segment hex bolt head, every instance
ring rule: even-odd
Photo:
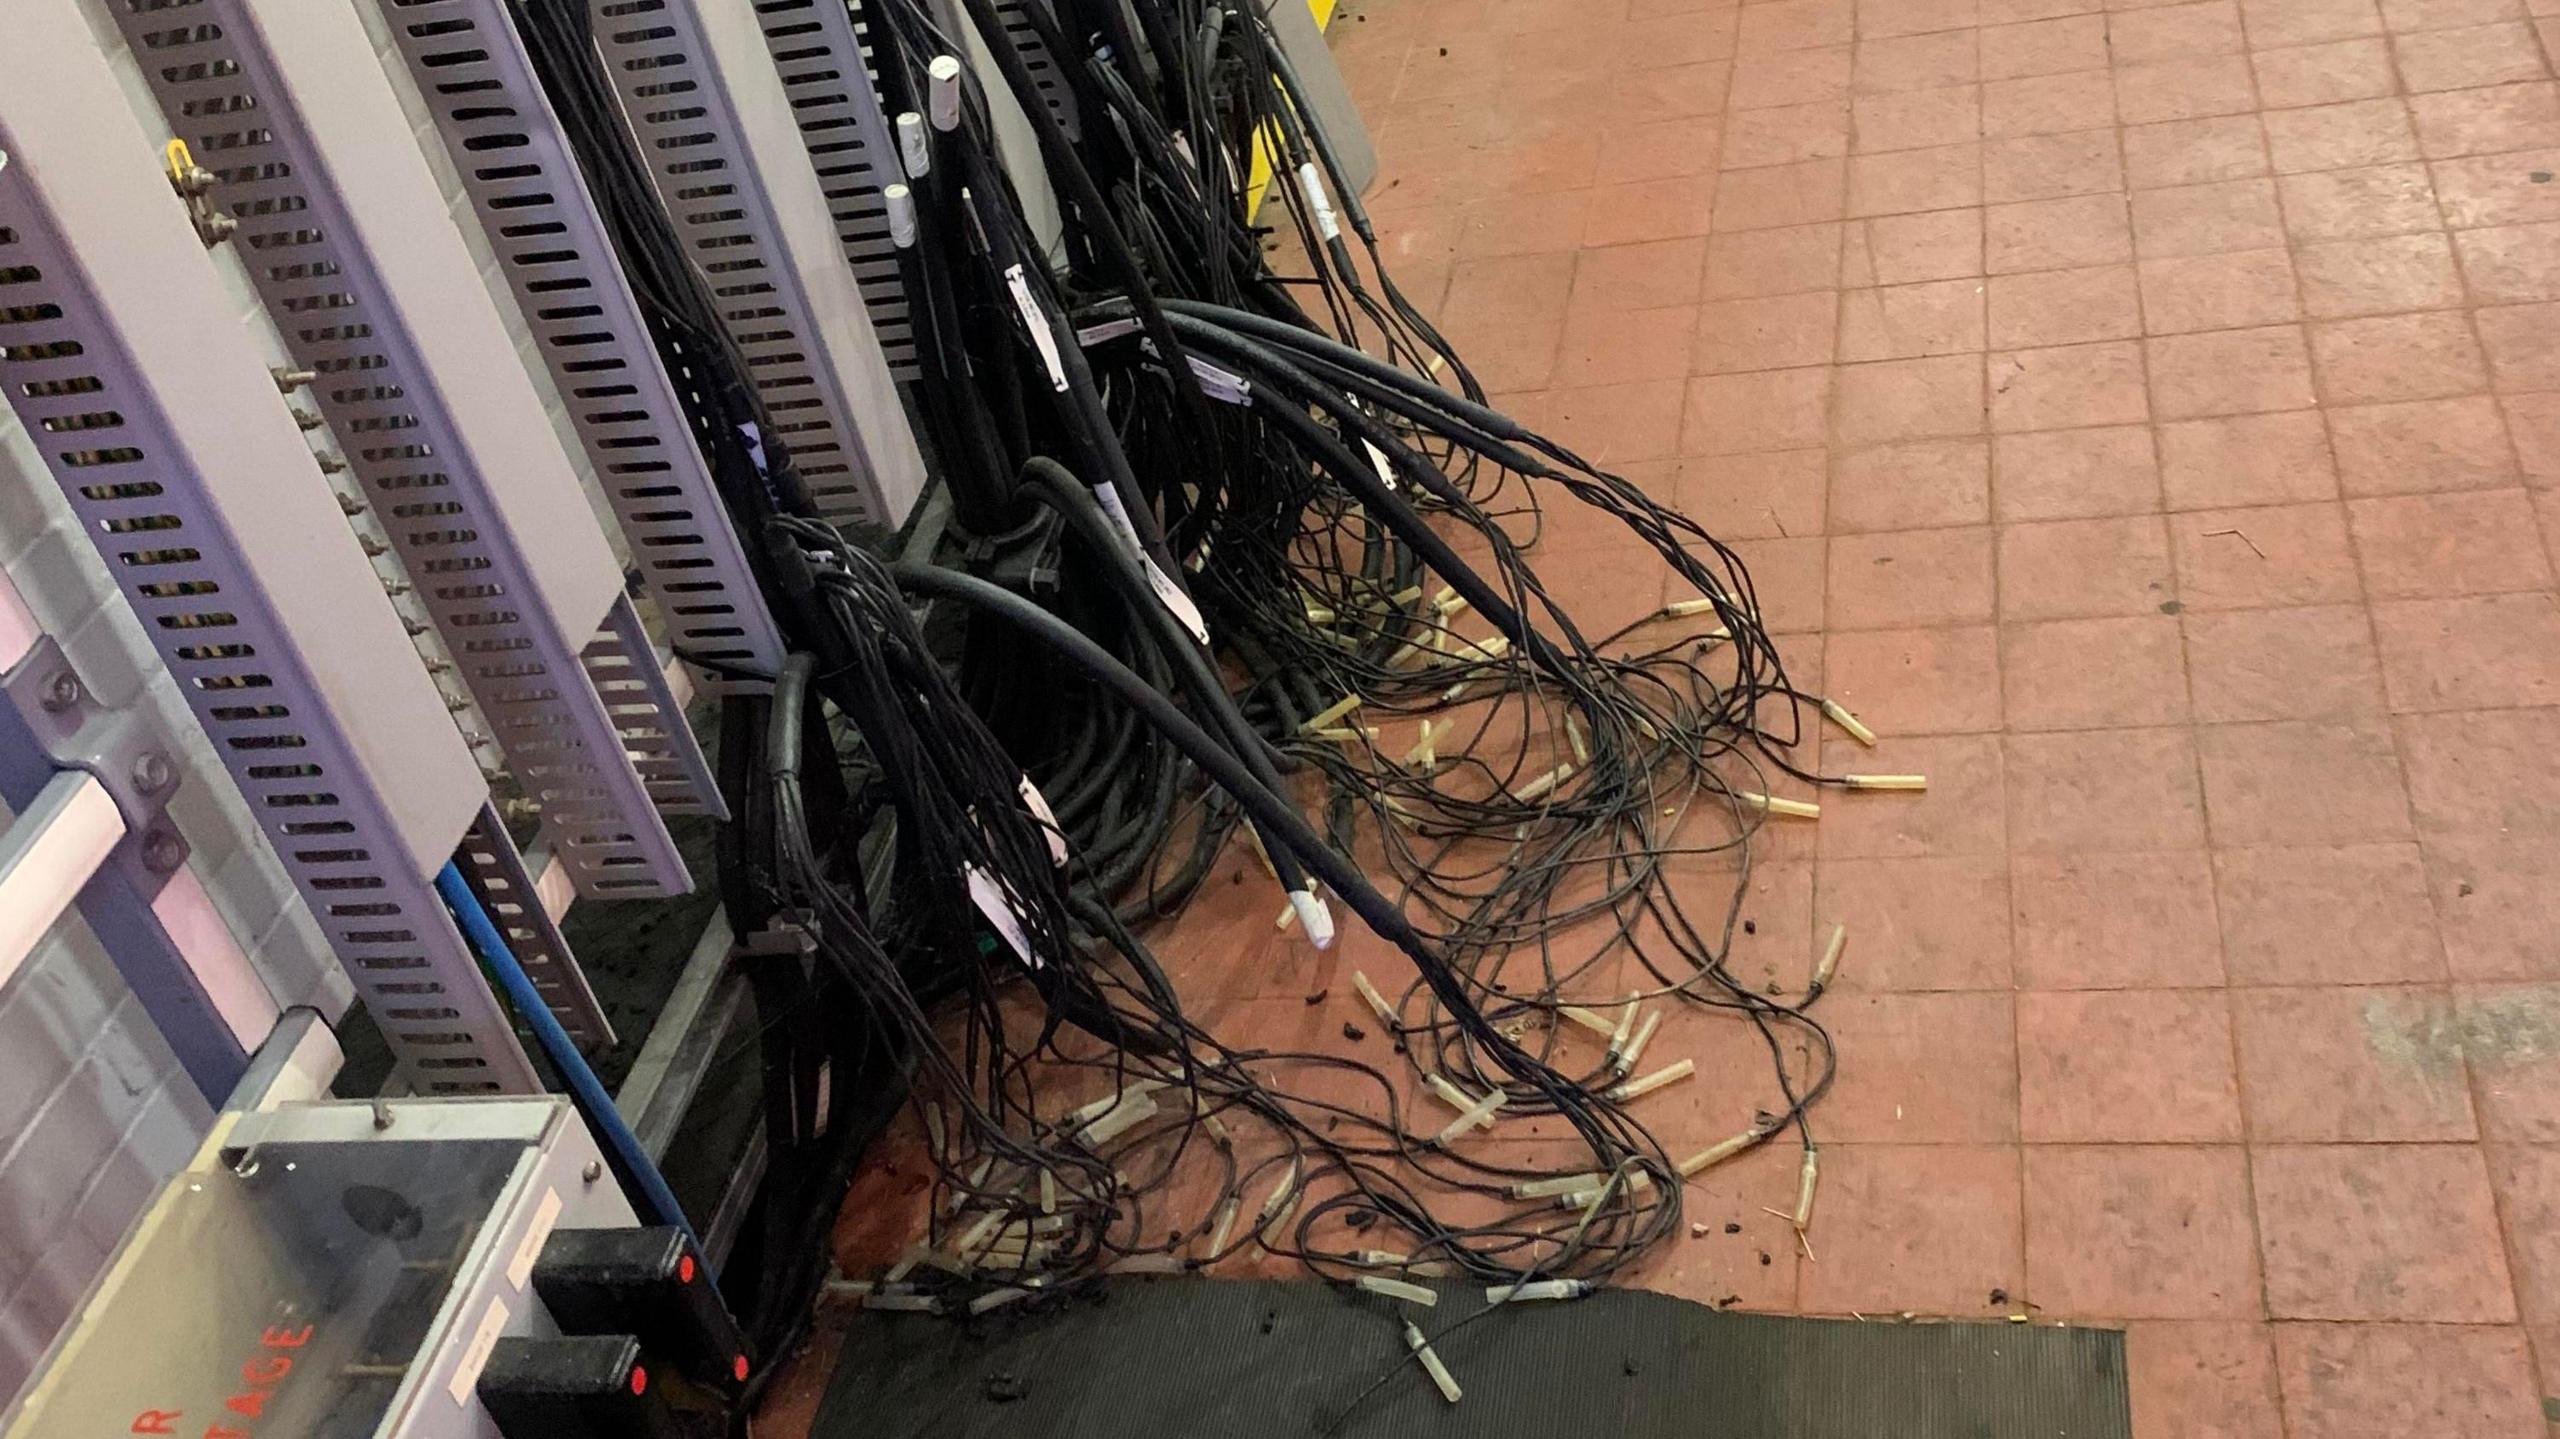
[[[65,669],[54,673],[46,682],[41,702],[45,710],[57,713],[69,709],[81,701],[85,690],[75,672]]]
[[[173,872],[185,861],[186,846],[175,834],[165,830],[151,832],[144,840],[141,853],[145,865],[157,872]]]
[[[175,773],[169,760],[162,752],[146,751],[134,760],[131,778],[136,786],[146,791],[158,791],[174,783]]]

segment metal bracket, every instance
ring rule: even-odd
[[[0,767],[12,772],[73,769],[89,772],[105,788],[125,820],[127,834],[110,860],[145,904],[158,895],[192,852],[168,814],[167,803],[178,787],[178,770],[160,742],[134,713],[109,710],[94,698],[52,636],[44,635],[0,679],[0,690],[13,714],[15,731],[0,748]]]

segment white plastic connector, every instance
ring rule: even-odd
[[[1141,1094],[1124,1101],[1091,1123],[1077,1135],[1077,1141],[1088,1149],[1096,1149],[1112,1141],[1136,1125],[1156,1115],[1161,1108],[1152,1094]]]
[[[1142,1078],[1073,1110],[1060,1122],[1062,1128],[1073,1128],[1088,1124],[1134,1096],[1153,1094],[1165,1087],[1162,1081]]]
[[[1615,1022],[1586,1007],[1575,1005],[1562,1005],[1556,1010],[1561,1016],[1605,1038],[1614,1034],[1616,1029]]]
[[[1924,791],[1927,787],[1927,776],[1918,774],[1872,775],[1859,774],[1846,774],[1841,777],[1843,784],[1852,790],[1886,791]]]
[[[1402,756],[1401,763],[1407,767],[1416,767],[1426,770],[1436,767],[1436,738],[1440,731],[1433,721],[1426,719],[1420,723],[1415,744]]]
[[[906,176],[911,180],[926,176],[931,170],[931,145],[923,116],[910,110],[897,116],[895,126],[899,142],[902,163]]]
[[[1747,806],[1758,808],[1774,816],[1819,820],[1821,812],[1819,804],[1745,791],[1735,791],[1735,797]]]
[[[1427,1339],[1417,1326],[1407,1321],[1404,1327],[1409,1350],[1414,1354],[1446,1402],[1455,1404],[1461,1401],[1462,1391],[1448,1370],[1431,1348]]]
[[[1604,1193],[1611,1192],[1607,1183],[1608,1175],[1597,1175],[1598,1182],[1587,1187],[1565,1192],[1557,1197],[1557,1207],[1568,1211],[1585,1210],[1594,1207]],[[1652,1192],[1653,1183],[1649,1175],[1641,1171],[1635,1171],[1613,1191],[1631,1195],[1642,1195]]]
[[[1823,714],[1864,746],[1873,747],[1877,742],[1876,735],[1852,713],[1832,699],[1824,698],[1819,703]]]
[[[1363,972],[1355,970],[1352,975],[1355,988],[1383,1024],[1392,1030],[1399,1026],[1396,1011]]]
[[[912,191],[905,183],[894,183],[882,189],[891,240],[896,248],[903,250],[913,248],[918,236],[917,213]]]
[[[1502,1106],[1507,1096],[1503,1090],[1495,1089],[1458,1116],[1435,1137],[1434,1143],[1444,1147],[1459,1137],[1480,1125],[1489,1123]]]
[[[1512,1199],[1550,1198],[1559,1195],[1586,1192],[1596,1188],[1606,1181],[1607,1173],[1594,1171],[1512,1183],[1507,1191]]]
[[[1215,1258],[1226,1250],[1233,1224],[1238,1216],[1240,1205],[1237,1196],[1228,1196],[1217,1210],[1206,1248],[1200,1257],[1205,1260]]]
[[[1662,1021],[1663,1011],[1658,1009],[1646,1015],[1617,1062],[1618,1072],[1622,1074],[1632,1072]]]
[[[1679,1162],[1676,1167],[1684,1178],[1692,1177],[1742,1152],[1765,1137],[1764,1131],[1756,1127],[1733,1136]]]
[[[1621,1059],[1640,1008],[1638,996],[1631,994],[1609,1039],[1607,1050],[1608,1059],[1614,1065]]]
[[[1312,716],[1301,725],[1301,732],[1312,733],[1328,728],[1362,706],[1363,698],[1356,693],[1350,695]]]
[[[1039,1174],[1039,1200],[1041,1211],[1044,1215],[1055,1215],[1057,1208],[1057,1186],[1054,1171],[1043,1167]]]
[[[1471,1110],[1480,1102],[1479,1097],[1471,1094],[1439,1073],[1425,1073],[1425,1082],[1435,1095],[1461,1113]]]
[[[1321,238],[1326,243],[1339,238],[1341,231],[1334,207],[1324,188],[1319,170],[1312,160],[1299,166],[1298,178]]]
[[[1713,598],[1699,597],[1666,604],[1659,613],[1666,618],[1684,618],[1714,611],[1717,603]]]
[[[1318,951],[1329,949],[1337,936],[1334,921],[1327,902],[1311,888],[1289,892],[1289,901],[1310,941]]]
[[[1521,803],[1532,803],[1542,798],[1577,771],[1573,762],[1565,762],[1522,785],[1514,794],[1514,798]]]
[[[1390,1298],[1426,1307],[1436,1307],[1438,1296],[1436,1292],[1423,1286],[1379,1275],[1361,1275],[1354,1281],[1358,1288]]]
[[[1589,761],[1589,748],[1585,729],[1577,715],[1568,714],[1564,723],[1575,763],[1587,765]]]
[[[937,55],[927,67],[930,122],[937,131],[948,133],[956,129],[960,120],[962,63],[955,55]]]
[[[1813,1209],[1818,1179],[1818,1149],[1807,1147],[1800,1170],[1799,1194],[1792,1218],[1794,1228],[1801,1233],[1808,1227]]]
[[[1126,1257],[1109,1266],[1105,1272],[1114,1275],[1178,1275],[1188,1271],[1188,1264],[1178,1257],[1170,1254],[1146,1254]]]
[[[1257,1225],[1267,1237],[1273,1224],[1284,1218],[1296,1204],[1303,1168],[1303,1159],[1294,1158],[1281,1181],[1266,1198],[1257,1216]]]
[[[972,1316],[982,1315],[1029,1297],[1035,1291],[1020,1287],[1007,1287],[990,1291],[975,1298],[967,1305],[966,1312]]]
[[[1818,993],[1827,987],[1835,973],[1845,948],[1845,924],[1835,923],[1824,953],[1817,965],[1811,980],[1810,991]]]
[[[1628,1102],[1683,1079],[1690,1077],[1695,1071],[1694,1060],[1685,1058],[1650,1074],[1616,1085],[1605,1092],[1605,1097],[1615,1102]]]
[[[1490,1305],[1518,1302],[1534,1302],[1577,1299],[1592,1292],[1590,1281],[1575,1279],[1548,1279],[1507,1285],[1492,1285],[1485,1288],[1486,1302]]]
[[[1410,1261],[1410,1256],[1402,1252],[1382,1250],[1358,1250],[1351,1255],[1350,1262],[1363,1267],[1403,1269]]]

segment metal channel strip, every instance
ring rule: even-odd
[[[202,466],[227,462],[222,442],[237,420],[172,410],[143,369],[77,257],[86,249],[136,245],[137,237],[108,216],[88,225],[49,213],[39,186],[38,164],[0,119],[0,214],[0,383],[181,689],[405,1071],[428,1094],[535,1092],[542,1088],[508,1021],[430,884],[402,859],[407,849],[389,805],[297,645],[292,624],[248,564]],[[164,275],[167,284],[214,283],[209,273]],[[301,623],[329,623],[334,616],[301,614]]]
[[[722,821],[729,817],[715,777],[660,664],[640,618],[628,597],[616,599],[597,638],[582,652],[581,663],[595,692],[603,699],[638,773],[662,812],[705,815]]]
[[[830,520],[881,520],[865,490],[872,485],[851,402],[825,366],[815,311],[785,248],[772,197],[747,148],[728,77],[721,72],[693,0],[589,0],[598,48],[659,197],[692,250],[773,425],[789,448],[821,512]]]
[[[904,382],[919,374],[907,298],[899,277],[886,214],[885,187],[903,179],[898,152],[874,88],[857,20],[845,0],[758,0],[754,8],[843,247],[893,375]]]
[[[599,1002],[556,923],[540,901],[532,879],[494,804],[485,804],[465,835],[455,857],[474,881],[489,914],[536,989],[580,1050],[591,1052],[613,1045],[616,1036]]]
[[[1043,5],[1045,18],[1054,19],[1054,10],[1048,9],[1044,0],[995,0],[994,8],[1004,30],[1022,57],[1024,67],[1045,106],[1059,119],[1069,139],[1080,139],[1080,126],[1074,93],[1039,29],[1023,13],[1033,5]]]
[[[302,123],[291,87],[265,52],[247,0],[147,0],[110,6],[168,120],[219,182],[213,198],[237,218],[244,264],[297,365],[317,376],[309,392],[346,448],[345,463],[365,490],[517,781],[540,803],[544,828],[583,895],[621,898],[678,894],[691,888],[686,869],[604,708],[578,666],[586,638],[567,636],[544,614],[538,589],[487,496],[494,472],[465,442],[372,257],[356,242],[340,196]]]
[[[514,295],[680,655],[698,661],[697,680],[707,692],[765,688],[737,674],[770,675],[778,670],[784,648],[619,264],[594,202],[501,0],[380,0],[395,43],[435,120]],[[677,806],[697,810],[717,792],[707,787]]]

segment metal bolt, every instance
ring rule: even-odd
[[[343,515],[352,517],[363,513],[367,507],[365,502],[359,497],[339,492],[336,498]]]
[[[83,699],[84,689],[77,675],[66,668],[57,672],[47,680],[41,702],[45,710],[58,713],[77,705]]]
[[[317,378],[317,372],[306,369],[272,368],[270,372],[281,393],[288,393],[314,383]]]
[[[155,751],[148,751],[139,756],[133,764],[132,779],[137,787],[147,791],[157,791],[170,785],[176,777],[167,756]]]
[[[186,846],[178,836],[166,830],[157,830],[147,835],[142,846],[142,858],[146,866],[158,873],[174,872],[186,859]]]
[[[393,1113],[387,1103],[378,1097],[371,1100],[372,1122],[373,1128],[378,1131],[387,1130],[393,1126],[394,1118]]]
[[[306,432],[319,429],[325,421],[317,414],[295,408],[290,411],[299,429]]]
[[[216,212],[209,212],[201,220],[198,227],[204,244],[208,247],[220,244],[236,233],[240,223],[232,216]]]
[[[583,1181],[589,1184],[595,1183],[603,1176],[603,1167],[600,1161],[590,1160],[581,1171],[581,1177]]]
[[[347,469],[345,462],[336,456],[325,454],[317,454],[314,459],[322,473],[327,474],[341,473]],[[342,507],[348,502],[342,497],[341,501]]]

